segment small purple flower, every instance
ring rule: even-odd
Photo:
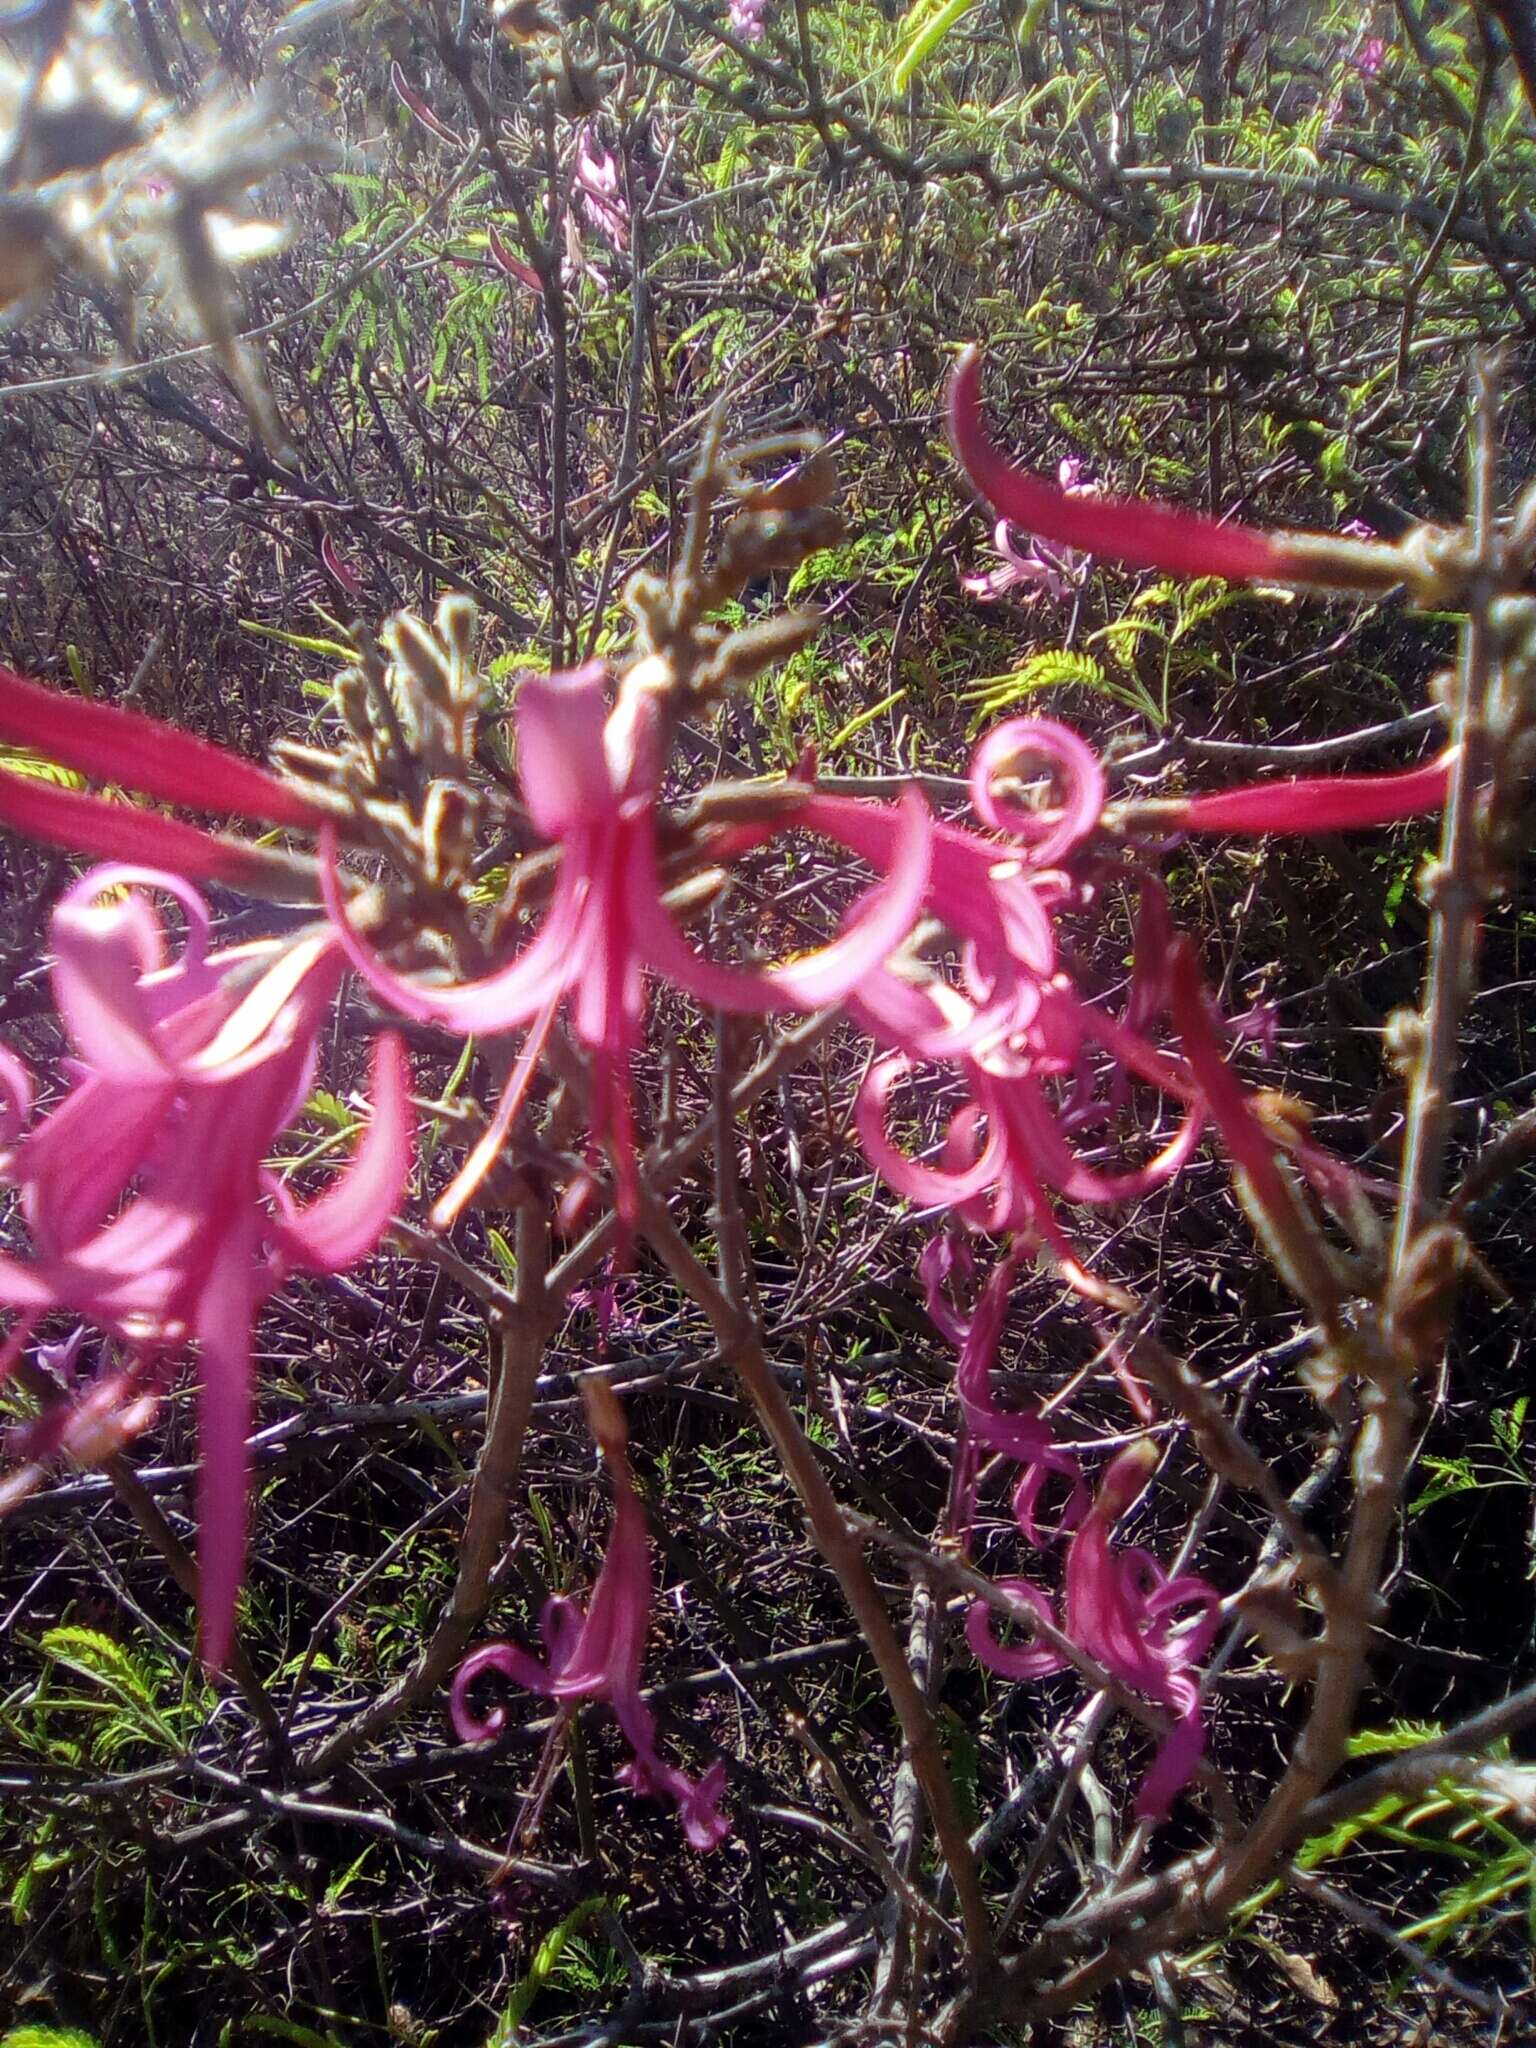
[[[962,578],[962,587],[981,602],[994,602],[1012,591],[1023,590],[1025,603],[1042,594],[1060,601],[1080,584],[1089,557],[1078,549],[1045,544],[1037,537],[1025,534],[1022,548],[1014,539],[1014,528],[1005,517],[995,525],[993,545],[1002,563],[985,575]],[[1058,489],[1067,497],[1091,497],[1099,494],[1100,485],[1084,479],[1085,464],[1080,456],[1063,457],[1057,468]]]
[[[1368,79],[1376,77],[1380,73],[1386,56],[1387,46],[1385,39],[1379,36],[1370,36],[1349,56],[1348,61],[1361,76]]]

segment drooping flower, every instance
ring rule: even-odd
[[[1220,1597],[1204,1578],[1190,1572],[1171,1577],[1151,1554],[1142,1548],[1114,1549],[1114,1527],[1141,1494],[1157,1463],[1156,1447],[1144,1439],[1122,1451],[1108,1466],[1091,1507],[1069,1539],[1066,1556],[1063,1631],[1114,1676],[1169,1712],[1175,1720],[1136,1796],[1137,1817],[1160,1822],[1189,1782],[1204,1754],[1205,1736],[1196,1671],[1217,1627]],[[979,1662],[1007,1677],[1037,1677],[1065,1667],[1066,1660],[1045,1645],[1006,1646],[996,1639],[991,1606],[978,1600],[967,1618],[967,1639]],[[1050,1619],[1048,1597],[1026,1580],[1000,1581],[1004,1590]]]
[[[295,1270],[337,1272],[375,1245],[400,1199],[412,1156],[406,1062],[398,1037],[384,1033],[373,1048],[373,1116],[349,1166],[326,1193],[300,1208],[263,1162],[309,1092],[317,1038],[345,964],[329,933],[210,951],[210,916],[198,893],[178,877],[140,868],[99,868],[65,893],[51,920],[55,999],[76,1053],[75,1081],[63,1101],[13,1143],[5,1167],[34,1242],[30,1260],[0,1255],[0,1300],[21,1312],[10,1355],[43,1312],[66,1308],[114,1335],[136,1354],[121,1394],[137,1400],[178,1353],[195,1344],[200,1367],[199,1561],[203,1656],[215,1668],[226,1662],[244,1559],[252,1324],[259,1305]],[[188,928],[180,957],[172,958],[147,890],[177,901]]]
[[[990,440],[981,412],[981,352],[973,346],[964,350],[951,377],[948,426],[956,455],[975,489],[1000,518],[1026,534],[1138,568],[1157,569],[1179,576],[1387,591],[1404,581],[1412,566],[1397,548],[1321,534],[1262,531],[1235,523],[1225,523],[1156,503],[1075,492],[1015,466]]]
[[[666,909],[655,825],[661,772],[660,747],[644,692],[636,691],[610,715],[604,666],[595,662],[576,672],[525,678],[516,707],[521,786],[535,827],[562,850],[559,871],[545,919],[529,945],[508,964],[477,982],[443,987],[401,976],[386,966],[350,926],[330,855],[323,864],[325,899],[348,957],[374,988],[405,1015],[480,1036],[532,1025],[515,1082],[506,1089],[488,1131],[436,1213],[450,1215],[499,1150],[526,1095],[540,1051],[562,1002],[592,1062],[592,1124],[613,1157],[621,1215],[633,1215],[635,1156],[628,1069],[643,1028],[646,974],[659,974],[711,1006],[732,1011],[814,1009],[840,1001],[906,937],[919,913],[928,879],[933,827],[918,798],[904,800],[891,835],[888,877],[850,915],[837,939],[783,968],[761,971],[709,962],[690,945]]]
[[[673,1800],[689,1844],[702,1852],[714,1848],[729,1832],[729,1823],[718,1807],[725,1784],[725,1765],[718,1760],[697,1781],[659,1756],[656,1720],[642,1693],[642,1673],[652,1600],[650,1536],[627,1457],[627,1433],[618,1400],[606,1384],[588,1378],[581,1383],[589,1419],[614,1492],[614,1518],[605,1555],[585,1610],[572,1598],[558,1595],[544,1604],[539,1624],[549,1660],[546,1664],[512,1642],[491,1643],[468,1656],[456,1673],[450,1697],[450,1717],[460,1740],[468,1742],[493,1738],[505,1724],[505,1710],[498,1705],[482,1718],[469,1705],[470,1689],[485,1672],[493,1672],[538,1695],[559,1700],[602,1699],[609,1704],[635,1756],[620,1775],[640,1795]]]
[[[960,1261],[953,1238],[943,1233],[931,1239],[920,1258],[918,1269],[931,1319],[960,1350],[956,1391],[971,1436],[980,1444],[1013,1459],[1024,1468],[1012,1495],[1013,1512],[1028,1543],[1039,1549],[1045,1540],[1036,1521],[1039,1498],[1047,1479],[1054,1473],[1070,1482],[1069,1497],[1059,1516],[1058,1529],[1070,1529],[1081,1516],[1087,1499],[1076,1457],[1058,1447],[1048,1424],[1037,1415],[1001,1406],[991,1382],[1012,1288],[1022,1259],[1011,1252],[999,1260],[968,1319],[958,1314],[943,1292]]]

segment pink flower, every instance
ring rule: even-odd
[[[867,972],[849,996],[851,1010],[892,1052],[870,1070],[857,1102],[858,1129],[866,1154],[898,1191],[918,1203],[941,1205],[986,1232],[1022,1231],[1053,1249],[1073,1283],[1094,1291],[1055,1219],[1050,1193],[1069,1201],[1116,1203],[1147,1193],[1178,1169],[1198,1141],[1203,1112],[1188,1072],[1146,1036],[1164,1002],[1148,998],[1153,985],[1139,969],[1124,1021],[1085,1000],[1059,966],[1055,934],[1056,914],[1079,899],[1079,888],[1054,864],[1070,859],[1097,828],[1104,798],[1103,772],[1089,748],[1070,730],[1045,720],[1019,720],[999,728],[978,746],[972,769],[973,805],[985,825],[1012,836],[1005,844],[948,824],[937,827],[925,909],[963,940],[962,986],[913,968]],[[1068,1133],[1106,1122],[1125,1104],[1132,1077],[1150,1083],[1181,1105],[1182,1123],[1143,1165],[1100,1170],[1074,1149]],[[965,1092],[935,1164],[909,1157],[891,1142],[886,1120],[894,1092],[924,1065],[951,1065]],[[804,807],[803,820],[880,863],[894,826],[881,807],[815,797]],[[1058,807],[1046,816],[1021,809],[1004,789],[1027,768],[1048,767],[1057,787]],[[1110,1094],[1096,1095],[1095,1071],[1108,1066]]]
[[[1135,1808],[1138,1818],[1163,1820],[1197,1768],[1206,1747],[1199,1688],[1193,1672],[1209,1645],[1218,1622],[1219,1594],[1195,1573],[1171,1577],[1145,1549],[1114,1550],[1113,1527],[1139,1496],[1158,1461],[1156,1447],[1144,1439],[1119,1454],[1107,1469],[1094,1502],[1067,1545],[1063,1631],[1115,1677],[1169,1711],[1175,1721],[1138,1793]],[[1066,1660],[1046,1646],[1009,1647],[996,1640],[991,1605],[978,1600],[967,1617],[967,1639],[979,1662],[1007,1677],[1037,1677],[1065,1667]],[[1025,1580],[1001,1580],[1001,1588],[1050,1619],[1048,1597]],[[1197,1609],[1194,1620],[1177,1623],[1181,1610]]]
[[[35,1245],[31,1262],[0,1256],[0,1300],[22,1312],[10,1356],[41,1313],[64,1307],[119,1337],[140,1359],[121,1389],[142,1391],[168,1358],[195,1342],[200,1355],[200,1600],[205,1660],[220,1668],[227,1658],[244,1558],[252,1323],[260,1305],[294,1269],[333,1273],[357,1261],[376,1244],[400,1197],[412,1158],[406,1063],[398,1037],[385,1033],[373,1050],[374,1115],[350,1165],[328,1192],[300,1209],[263,1161],[305,1100],[313,1074],[315,1041],[343,971],[338,949],[325,933],[211,952],[209,914],[197,892],[179,878],[139,868],[100,868],[65,893],[53,916],[54,993],[78,1061],[66,1098],[13,1145],[6,1166]],[[188,925],[183,952],[173,960],[146,890],[175,898]]]
[[[1350,54],[1347,61],[1367,80],[1377,76],[1382,68],[1388,47],[1385,39],[1379,36],[1368,36],[1358,49]]]
[[[625,1425],[617,1399],[606,1386],[590,1379],[582,1382],[589,1418],[614,1489],[615,1513],[607,1550],[585,1612],[570,1598],[556,1595],[542,1609],[539,1626],[548,1652],[547,1666],[514,1643],[489,1643],[466,1659],[456,1674],[450,1698],[450,1717],[459,1739],[468,1743],[494,1737],[505,1724],[505,1710],[497,1705],[481,1720],[468,1705],[470,1688],[481,1674],[491,1670],[536,1694],[555,1699],[605,1699],[610,1704],[635,1757],[620,1775],[641,1796],[670,1798],[677,1806],[686,1838],[696,1850],[709,1851],[729,1834],[729,1823],[719,1810],[726,1769],[719,1760],[697,1781],[660,1757],[655,1719],[642,1695],[641,1680],[652,1598],[649,1531],[627,1458]]]
[[[1261,531],[1140,500],[1119,499],[1049,482],[1014,465],[989,439],[981,411],[981,357],[973,346],[962,353],[949,386],[949,428],[955,453],[976,491],[1004,521],[1037,538],[1138,568],[1157,569],[1179,576],[1386,591],[1413,577],[1413,565],[1393,546],[1318,534]]]
[[[730,0],[729,23],[731,30],[742,40],[753,43],[761,41],[765,32],[764,19],[771,0]]]
[[[1037,1549],[1044,1543],[1035,1518],[1039,1495],[1052,1472],[1071,1481],[1070,1495],[1058,1521],[1061,1529],[1073,1527],[1087,1502],[1076,1458],[1057,1447],[1048,1425],[1037,1416],[1000,1406],[991,1382],[1012,1286],[1023,1254],[1010,1251],[996,1265],[969,1319],[958,1316],[943,1291],[956,1268],[969,1268],[970,1259],[947,1234],[932,1238],[918,1261],[928,1310],[937,1327],[961,1349],[955,1389],[971,1436],[980,1444],[1015,1460],[1025,1467],[1013,1494],[1013,1512],[1027,1541]]]
[[[1059,600],[1081,583],[1089,557],[1072,547],[1054,548],[1028,534],[1022,549],[1013,541],[1011,524],[1005,517],[996,523],[993,545],[1002,559],[1001,566],[982,576],[961,578],[963,589],[983,602],[993,602],[1015,589],[1024,589],[1026,601],[1042,593]],[[1083,460],[1076,456],[1063,458],[1058,467],[1058,487],[1067,497],[1091,497],[1099,495],[1098,485],[1083,481]]]
[[[1455,752],[1449,751],[1409,769],[1371,775],[1302,778],[1246,785],[1183,799],[1159,814],[1184,831],[1249,834],[1302,835],[1351,830],[1397,822],[1443,808],[1447,796]]]
[[[132,710],[53,692],[0,665],[0,740],[36,751],[97,780],[121,784],[160,801],[282,825],[319,825],[327,814],[298,788],[222,749]],[[236,886],[263,867],[257,850],[154,813],[0,769],[0,822],[29,836],[93,856],[156,865],[196,880],[218,880]]]
[[[919,798],[905,800],[889,844],[890,877],[849,916],[839,937],[818,951],[771,972],[713,964],[693,949],[667,913],[656,836],[661,761],[651,702],[639,691],[609,715],[604,665],[595,663],[573,673],[525,677],[517,701],[520,781],[536,829],[562,848],[559,872],[545,920],[524,952],[483,980],[446,988],[406,979],[385,966],[352,929],[341,900],[330,836],[324,868],[325,900],[349,959],[377,991],[404,1014],[470,1034],[499,1033],[531,1023],[516,1082],[506,1090],[490,1127],[436,1213],[451,1215],[499,1150],[527,1092],[542,1047],[562,1002],[592,1062],[593,1128],[606,1142],[615,1167],[620,1215],[633,1216],[635,1153],[628,1070],[644,1021],[646,975],[659,974],[711,1006],[737,1012],[819,1007],[840,1001],[905,938],[918,914],[927,885],[932,826]]]
[[[583,123],[578,139],[572,195],[584,220],[616,253],[623,254],[629,246],[630,212],[621,162],[617,155],[600,142],[591,122]]]

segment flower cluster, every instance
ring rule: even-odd
[[[1076,1457],[1056,1444],[1044,1418],[1000,1407],[991,1381],[1018,1262],[1011,1252],[998,1261],[969,1319],[959,1317],[943,1291],[954,1269],[970,1267],[969,1255],[942,1236],[931,1241],[920,1262],[931,1317],[960,1351],[956,1393],[972,1441],[1018,1462],[1024,1467],[1012,1496],[1013,1515],[1026,1542],[1036,1551],[1065,1542],[1064,1599],[1058,1627],[1116,1678],[1174,1714],[1174,1724],[1136,1798],[1137,1816],[1159,1822],[1188,1783],[1203,1754],[1205,1740],[1198,1683],[1192,1675],[1216,1625],[1219,1595],[1194,1573],[1170,1576],[1145,1549],[1114,1550],[1113,1530],[1143,1490],[1157,1464],[1157,1449],[1143,1437],[1112,1460],[1091,1500]],[[1003,1677],[1032,1680],[1066,1668],[1068,1659],[1048,1643],[1005,1644],[997,1638],[993,1608],[977,1599],[967,1616],[966,1639],[980,1662]],[[1015,1603],[1055,1625],[1057,1619],[1047,1595],[1030,1580],[1011,1576],[998,1583]],[[1054,1474],[1070,1488],[1054,1528],[1042,1531],[1038,1514],[1040,1492]],[[969,1459],[959,1534],[969,1533],[974,1459]],[[1195,1619],[1178,1623],[1181,1610],[1197,1609]]]
[[[390,1033],[373,1048],[373,1114],[348,1171],[303,1209],[264,1162],[307,1096],[321,1025],[348,964],[400,1015],[482,1040],[526,1034],[498,1106],[434,1214],[445,1226],[508,1147],[560,1017],[587,1058],[591,1156],[576,1189],[604,1182],[626,1232],[642,1214],[631,1074],[656,982],[721,1011],[761,1015],[842,1006],[879,1047],[856,1103],[859,1140],[896,1192],[950,1220],[922,1264],[935,1318],[961,1351],[957,1393],[970,1440],[1021,1465],[1013,1509],[1026,1542],[1067,1544],[1062,1625],[1075,1643],[1175,1717],[1138,1809],[1156,1819],[1191,1776],[1204,1742],[1193,1668],[1208,1641],[1215,1593],[1111,1539],[1149,1474],[1143,1447],[1114,1460],[1093,1492],[1041,1418],[998,1401],[992,1371],[1015,1275],[1041,1253],[1090,1301],[1116,1299],[1076,1247],[1065,1210],[1132,1199],[1167,1182],[1213,1123],[1260,1225],[1284,1245],[1300,1198],[1279,1151],[1325,1196],[1344,1172],[1304,1136],[1264,1122],[1224,1052],[1248,1025],[1216,1010],[1144,848],[1175,833],[1316,833],[1385,823],[1438,807],[1447,787],[1447,758],[1382,775],[1280,781],[1136,804],[1112,802],[1104,765],[1082,737],[1053,719],[1012,719],[984,737],[970,762],[970,817],[936,820],[915,790],[891,804],[818,789],[812,770],[674,816],[662,782],[683,697],[773,659],[752,633],[701,641],[679,668],[680,627],[660,586],[631,600],[647,636],[642,656],[616,677],[604,664],[522,680],[513,715],[521,805],[471,783],[478,702],[466,606],[450,599],[438,638],[407,617],[386,630],[417,714],[373,707],[387,679],[351,670],[337,694],[360,749],[354,757],[290,749],[306,788],[125,709],[71,701],[0,669],[0,738],[157,801],[319,834],[319,864],[114,798],[0,771],[0,823],[114,864],[70,886],[53,917],[54,994],[77,1055],[67,1095],[34,1122],[30,1077],[0,1051],[0,1148],[32,1249],[0,1258],[0,1300],[16,1314],[0,1369],[13,1370],[52,1312],[106,1339],[94,1379],[81,1381],[78,1336],[39,1351],[40,1377],[61,1399],[21,1440],[23,1455],[103,1455],[145,1424],[171,1365],[191,1351],[200,1372],[203,1653],[226,1659],[243,1563],[252,1319],[291,1270],[338,1271],[376,1244],[405,1185],[412,1151],[404,1056]],[[1015,467],[985,433],[973,354],[954,378],[950,426],[962,464],[991,508],[1016,582],[1082,576],[1090,557],[1185,574],[1384,588],[1408,575],[1436,589],[1455,561],[1364,540],[1258,532],[1088,490],[1075,469],[1048,483]],[[630,1783],[673,1798],[696,1847],[720,1839],[718,1769],[696,1784],[661,1761],[639,1683],[650,1594],[649,1545],[617,1414],[597,1403],[593,1426],[616,1493],[613,1536],[585,1615],[563,1600],[545,1611],[548,1666],[504,1644],[472,1657],[454,1693],[460,1731],[477,1732],[465,1688],[489,1667],[551,1697],[609,1699],[636,1753]],[[789,962],[709,959],[682,928],[680,892],[792,830],[818,835],[864,871],[831,940]],[[473,827],[489,814],[529,855],[492,924],[486,973],[444,973],[470,926]],[[289,938],[221,948],[197,883],[323,900],[325,919]],[[1138,904],[1132,974],[1114,1005],[1082,986],[1063,927],[1098,915],[1111,886]],[[618,163],[587,130],[577,157],[579,203],[616,248],[627,234]],[[968,1258],[962,1231],[1007,1241],[970,1318],[942,1290]],[[1016,1677],[1056,1668],[1054,1650],[999,1645],[984,1610],[969,1626],[979,1656]],[[388,852],[409,893],[357,885],[342,867],[343,846]],[[773,562],[797,504],[777,485],[752,544]],[[186,934],[177,952],[152,898],[177,904]],[[1066,1496],[1045,1534],[1040,1496],[1055,1481]],[[1043,1616],[1047,1596],[1019,1580],[1011,1590]],[[800,645],[806,626],[791,618],[771,646]],[[1141,1424],[1152,1414],[1143,1389],[1125,1382]]]

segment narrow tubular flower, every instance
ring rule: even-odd
[[[1135,568],[1162,570],[1177,576],[1387,591],[1413,575],[1413,567],[1395,547],[1318,533],[1268,532],[1144,501],[1089,494],[1052,483],[1015,465],[994,445],[986,430],[981,407],[981,353],[974,345],[963,352],[951,379],[948,424],[955,453],[976,491],[999,517],[1028,534]]]
[[[1037,1550],[1058,1531],[1042,1536],[1036,1517],[1039,1497],[1048,1478],[1055,1473],[1070,1482],[1070,1494],[1059,1518],[1058,1529],[1072,1528],[1087,1504],[1077,1459],[1057,1446],[1048,1424],[1037,1415],[1001,1406],[991,1384],[1011,1292],[1021,1264],[1021,1254],[1011,1251],[998,1261],[969,1319],[959,1316],[943,1292],[958,1262],[954,1241],[943,1233],[929,1241],[918,1266],[931,1319],[960,1350],[956,1390],[968,1428],[977,1442],[1018,1462],[1024,1469],[1013,1494],[1013,1512],[1026,1539]]]
[[[513,1643],[490,1643],[468,1657],[456,1673],[450,1696],[450,1718],[459,1739],[468,1742],[492,1738],[505,1724],[505,1710],[498,1705],[479,1718],[468,1701],[471,1688],[488,1671],[546,1698],[607,1700],[635,1756],[620,1776],[638,1794],[674,1802],[688,1843],[701,1852],[714,1848],[731,1830],[718,1805],[725,1786],[725,1766],[719,1760],[697,1781],[660,1757],[655,1719],[642,1694],[642,1673],[653,1591],[649,1532],[627,1457],[627,1434],[618,1401],[607,1386],[590,1378],[581,1382],[590,1420],[614,1493],[614,1519],[605,1555],[585,1611],[569,1597],[557,1596],[544,1604],[539,1625],[549,1658],[546,1664]]]
[[[988,438],[981,410],[981,351],[971,346],[961,356],[952,377],[949,398],[950,433],[957,457],[976,490],[998,515],[1023,531],[1091,554],[1107,555],[1132,567],[1155,568],[1186,576],[1218,576],[1234,580],[1284,580],[1287,554],[1281,538],[1245,527],[1222,525],[1196,515],[1141,501],[1073,493],[1013,465]]]
[[[1188,797],[1165,809],[1158,805],[1158,818],[1188,832],[1301,835],[1350,830],[1389,824],[1443,808],[1456,755],[1451,750],[1411,768],[1372,775],[1306,778],[1245,785]]]
[[[327,814],[303,791],[260,767],[142,713],[54,692],[0,665],[0,740],[32,749],[93,779],[119,784],[159,801],[281,825],[317,826]],[[29,837],[92,856],[169,869],[196,881],[218,881],[259,890],[270,884],[281,857],[132,805],[52,785],[0,768],[0,822]]]
[[[337,1272],[375,1246],[402,1196],[412,1154],[407,1063],[398,1037],[384,1033],[373,1048],[373,1115],[349,1165],[326,1193],[300,1207],[263,1162],[309,1093],[318,1034],[343,970],[338,948],[324,931],[291,942],[211,951],[208,909],[181,878],[146,869],[103,867],[66,891],[51,922],[55,999],[76,1053],[76,1080],[62,1102],[13,1143],[6,1167],[34,1242],[31,1261],[0,1256],[0,1298],[30,1322],[49,1309],[69,1309],[111,1333],[137,1354],[131,1385],[140,1391],[185,1347],[196,1345],[200,1378],[199,1561],[203,1656],[215,1668],[226,1663],[244,1560],[252,1325],[260,1304],[295,1270]],[[174,959],[146,890],[175,899],[186,917],[186,943]]]
[[[0,740],[27,747],[97,780],[119,783],[160,801],[275,824],[316,826],[326,815],[302,790],[257,766],[163,722],[133,710],[54,692],[0,665]]]

